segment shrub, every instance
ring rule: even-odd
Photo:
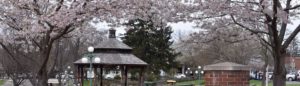
[[[120,75],[116,75],[114,78],[114,79],[119,80],[121,79],[121,76]]]

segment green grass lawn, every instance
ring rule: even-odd
[[[89,83],[91,81],[85,80],[84,79],[84,83],[83,86],[90,86]]]
[[[261,86],[262,82],[263,81],[255,80],[250,80],[250,86]],[[268,86],[273,86],[271,82],[270,83],[269,81]]]
[[[180,86],[193,84],[197,86],[198,84],[199,86],[199,80],[191,80],[193,81],[188,81],[178,82],[177,81],[176,86]],[[250,86],[261,86],[261,81],[257,80],[250,80]],[[300,86],[300,84],[288,84],[285,86]],[[205,81],[201,80],[201,86],[204,86],[204,82]],[[269,82],[268,86],[273,86],[271,82]]]
[[[176,82],[176,86],[181,86],[190,85],[194,85],[199,86],[199,84],[201,81],[201,86],[204,86],[205,82],[202,80],[199,82],[199,80],[193,80],[189,81],[182,81]],[[250,80],[250,86],[261,86],[261,81],[259,80]],[[89,81],[87,80],[84,81],[84,86],[89,86]],[[300,84],[288,84],[285,86],[300,86]],[[2,80],[0,80],[0,86],[5,82]],[[269,85],[267,86],[273,86],[271,81],[270,83],[269,81]]]
[[[0,80],[0,86],[2,86],[4,84],[4,80]]]
[[[261,84],[262,82],[258,80],[250,80],[250,86],[261,86]],[[300,86],[300,84],[286,84],[286,86]],[[272,82],[269,82],[268,86],[273,86]]]
[[[191,80],[193,81],[188,81],[178,82],[177,81],[176,86],[189,85],[194,84],[195,85],[199,85],[199,84],[201,81],[201,85],[204,85],[204,81],[202,80],[199,82],[199,80]]]

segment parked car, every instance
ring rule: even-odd
[[[268,77],[269,79],[273,79],[273,72],[268,72]]]
[[[254,71],[250,71],[250,75],[249,73],[250,77],[250,79],[255,79],[255,78],[256,75]]]
[[[260,72],[256,72],[255,79],[258,80],[262,80],[264,76],[263,77],[263,72],[259,71]]]
[[[290,73],[286,74],[286,80],[291,81],[292,81],[296,80],[297,74],[298,73]]]
[[[175,74],[174,77],[178,79],[182,78],[186,78],[186,75],[184,74]]]
[[[298,70],[297,73],[296,80],[298,80],[299,82],[300,78],[300,70]]]

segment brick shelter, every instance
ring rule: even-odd
[[[245,65],[238,64],[230,62],[222,62],[224,63],[220,63],[204,66],[205,75],[204,73],[205,86],[249,86],[249,73],[250,67]]]
[[[295,70],[299,71],[297,70],[300,70],[300,57],[298,56],[287,56],[285,59],[285,65],[289,67],[289,66],[293,66],[294,64]]]

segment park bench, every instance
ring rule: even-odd
[[[48,85],[51,86],[58,86],[59,82],[58,79],[48,79]]]

